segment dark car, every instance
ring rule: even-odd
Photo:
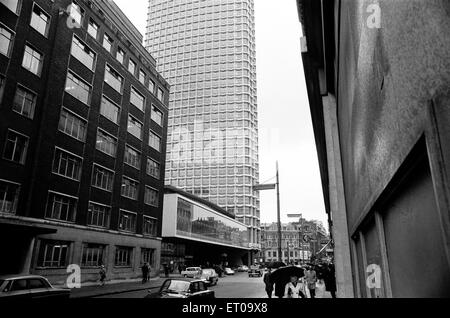
[[[202,280],[191,280],[167,279],[162,285],[158,292],[147,295],[146,298],[164,298],[183,299],[188,298],[192,299],[215,298],[215,292],[208,289],[204,281]]]
[[[262,277],[263,275],[263,270],[258,266],[251,266],[249,270],[248,271],[248,276],[251,277]]]
[[[47,279],[41,276],[29,275],[22,276],[18,275],[12,275],[8,276],[0,276],[0,298],[19,298],[28,299],[51,298],[69,299],[71,293],[71,289],[66,289],[56,288],[51,285]]]

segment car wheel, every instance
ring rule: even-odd
[[[185,275],[183,275],[184,278],[188,278],[187,277],[186,273]]]

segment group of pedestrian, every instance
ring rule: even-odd
[[[276,295],[280,298],[308,298],[316,298],[316,290],[318,281],[325,284],[325,290],[331,293],[332,298],[336,298],[336,284],[335,273],[333,264],[327,264],[324,266],[320,267],[319,273],[317,273],[314,266],[312,265],[305,267],[304,276],[300,278],[297,276],[291,276],[289,282],[284,286],[284,292],[278,285]],[[265,289],[269,298],[271,298],[274,290],[274,282],[271,278],[272,270],[269,268],[263,279],[265,284]]]

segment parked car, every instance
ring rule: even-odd
[[[31,275],[19,276],[21,275],[11,275],[9,276],[0,276],[0,298],[21,298],[28,299],[51,298],[58,298],[65,299],[69,298],[71,294],[71,290],[69,289],[56,288],[51,285],[47,279],[41,276]]]
[[[226,267],[224,270],[225,274],[228,275],[234,275],[235,273],[236,272],[231,269],[232,268]]]
[[[214,269],[202,269],[201,279],[205,281],[205,283],[209,286],[213,286],[217,285],[219,279],[218,275]]]
[[[249,267],[245,265],[242,265],[238,267],[237,270],[239,272],[248,272],[249,268]]]
[[[189,267],[185,269],[187,270],[182,271],[181,274],[183,277],[188,278],[198,278],[201,276],[202,270],[200,267]]]
[[[162,285],[159,291],[152,294],[150,290],[149,293],[145,298],[162,298],[185,299],[189,298],[192,299],[215,298],[215,292],[207,289],[208,288],[203,280],[194,280],[190,281],[184,280],[167,279]]]
[[[251,277],[262,277],[263,275],[263,270],[258,266],[253,266],[249,269],[248,274],[248,276]]]

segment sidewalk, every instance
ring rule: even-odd
[[[80,289],[72,289],[71,296],[70,298],[88,298],[111,295],[144,290],[153,289],[159,289],[166,278],[162,276],[158,278],[153,278],[147,283],[143,284],[141,279],[128,280],[124,281],[114,281],[106,282],[105,286],[99,286],[99,283],[93,283],[85,284],[85,286]],[[170,275],[170,278],[179,278],[179,275]]]

